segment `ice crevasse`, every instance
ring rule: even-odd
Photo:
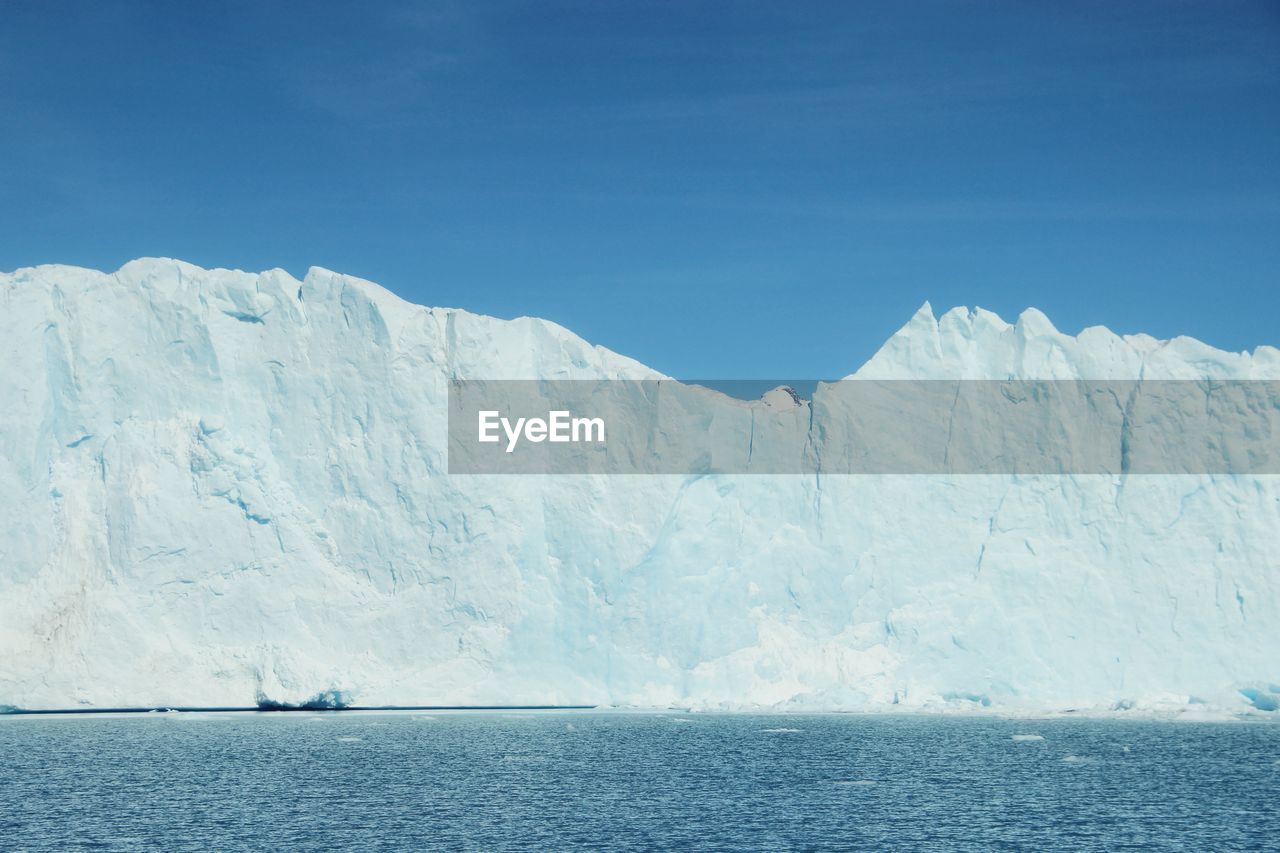
[[[1280,476],[449,476],[446,461],[446,396],[449,379],[658,378],[658,373],[539,319],[500,320],[459,310],[418,307],[369,282],[314,267],[301,282],[279,269],[256,274],[143,258],[113,273],[46,265],[0,276],[0,705],[24,709],[299,704],[318,697],[362,705],[584,704],[646,707],[901,710],[1274,712],[1280,702]],[[1280,379],[1280,350],[1226,353],[1185,337],[1168,341],[1092,328],[1070,337],[1032,309],[1010,324],[983,310],[954,309],[937,318],[926,304],[853,378]],[[775,394],[756,404],[769,410],[792,403]]]

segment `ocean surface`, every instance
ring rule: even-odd
[[[1280,725],[1270,723],[1179,723],[830,715],[728,715],[567,712],[485,713],[174,713],[108,716],[0,717],[0,847],[6,850],[473,849],[880,849],[953,850],[1280,849]]]

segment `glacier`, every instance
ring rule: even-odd
[[[450,379],[663,379],[661,374],[544,320],[495,318],[410,304],[372,283],[315,267],[300,281],[287,273],[208,270],[169,259],[138,259],[111,273],[51,264],[0,275],[0,514],[0,706],[24,709],[325,704],[394,705],[580,705],[706,709],[772,708],[883,711],[1273,713],[1280,701],[1280,477],[1259,475],[699,476],[450,476],[446,469],[446,397]],[[1093,328],[1068,336],[1033,309],[1011,324],[984,310],[954,309],[937,318],[927,304],[851,379],[1280,379],[1280,349],[1228,354],[1186,337],[1165,341]],[[772,411],[804,404],[779,391],[754,404]]]

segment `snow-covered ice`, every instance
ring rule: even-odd
[[[30,708],[221,706],[305,702],[320,697],[364,705],[591,704],[702,709],[758,707],[925,710],[1263,713],[1280,703],[1280,478],[1263,476],[520,476],[450,477],[445,470],[447,380],[659,378],[658,373],[539,319],[506,320],[409,304],[372,283],[315,268],[300,282],[279,269],[258,274],[199,268],[172,260],[137,260],[113,274],[53,265],[0,276],[0,705]],[[989,312],[957,309],[936,318],[926,305],[855,378],[1280,378],[1280,350],[1225,353],[1193,340],[1114,335],[1101,327],[1066,336],[1034,309],[1009,324]],[[784,412],[798,403],[780,390],[759,405]]]

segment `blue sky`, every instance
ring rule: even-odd
[[[1034,304],[1066,332],[1101,323],[1122,332],[1192,335],[1232,350],[1280,340],[1280,2],[1260,2],[512,3],[75,3],[6,0],[0,8],[0,269],[53,261],[113,269],[136,255],[176,256],[202,265],[303,272],[313,264],[365,276],[414,301],[506,316],[539,315],[673,375],[689,377],[834,377],[851,372],[927,299],[937,308],[977,304],[1009,317]]]

